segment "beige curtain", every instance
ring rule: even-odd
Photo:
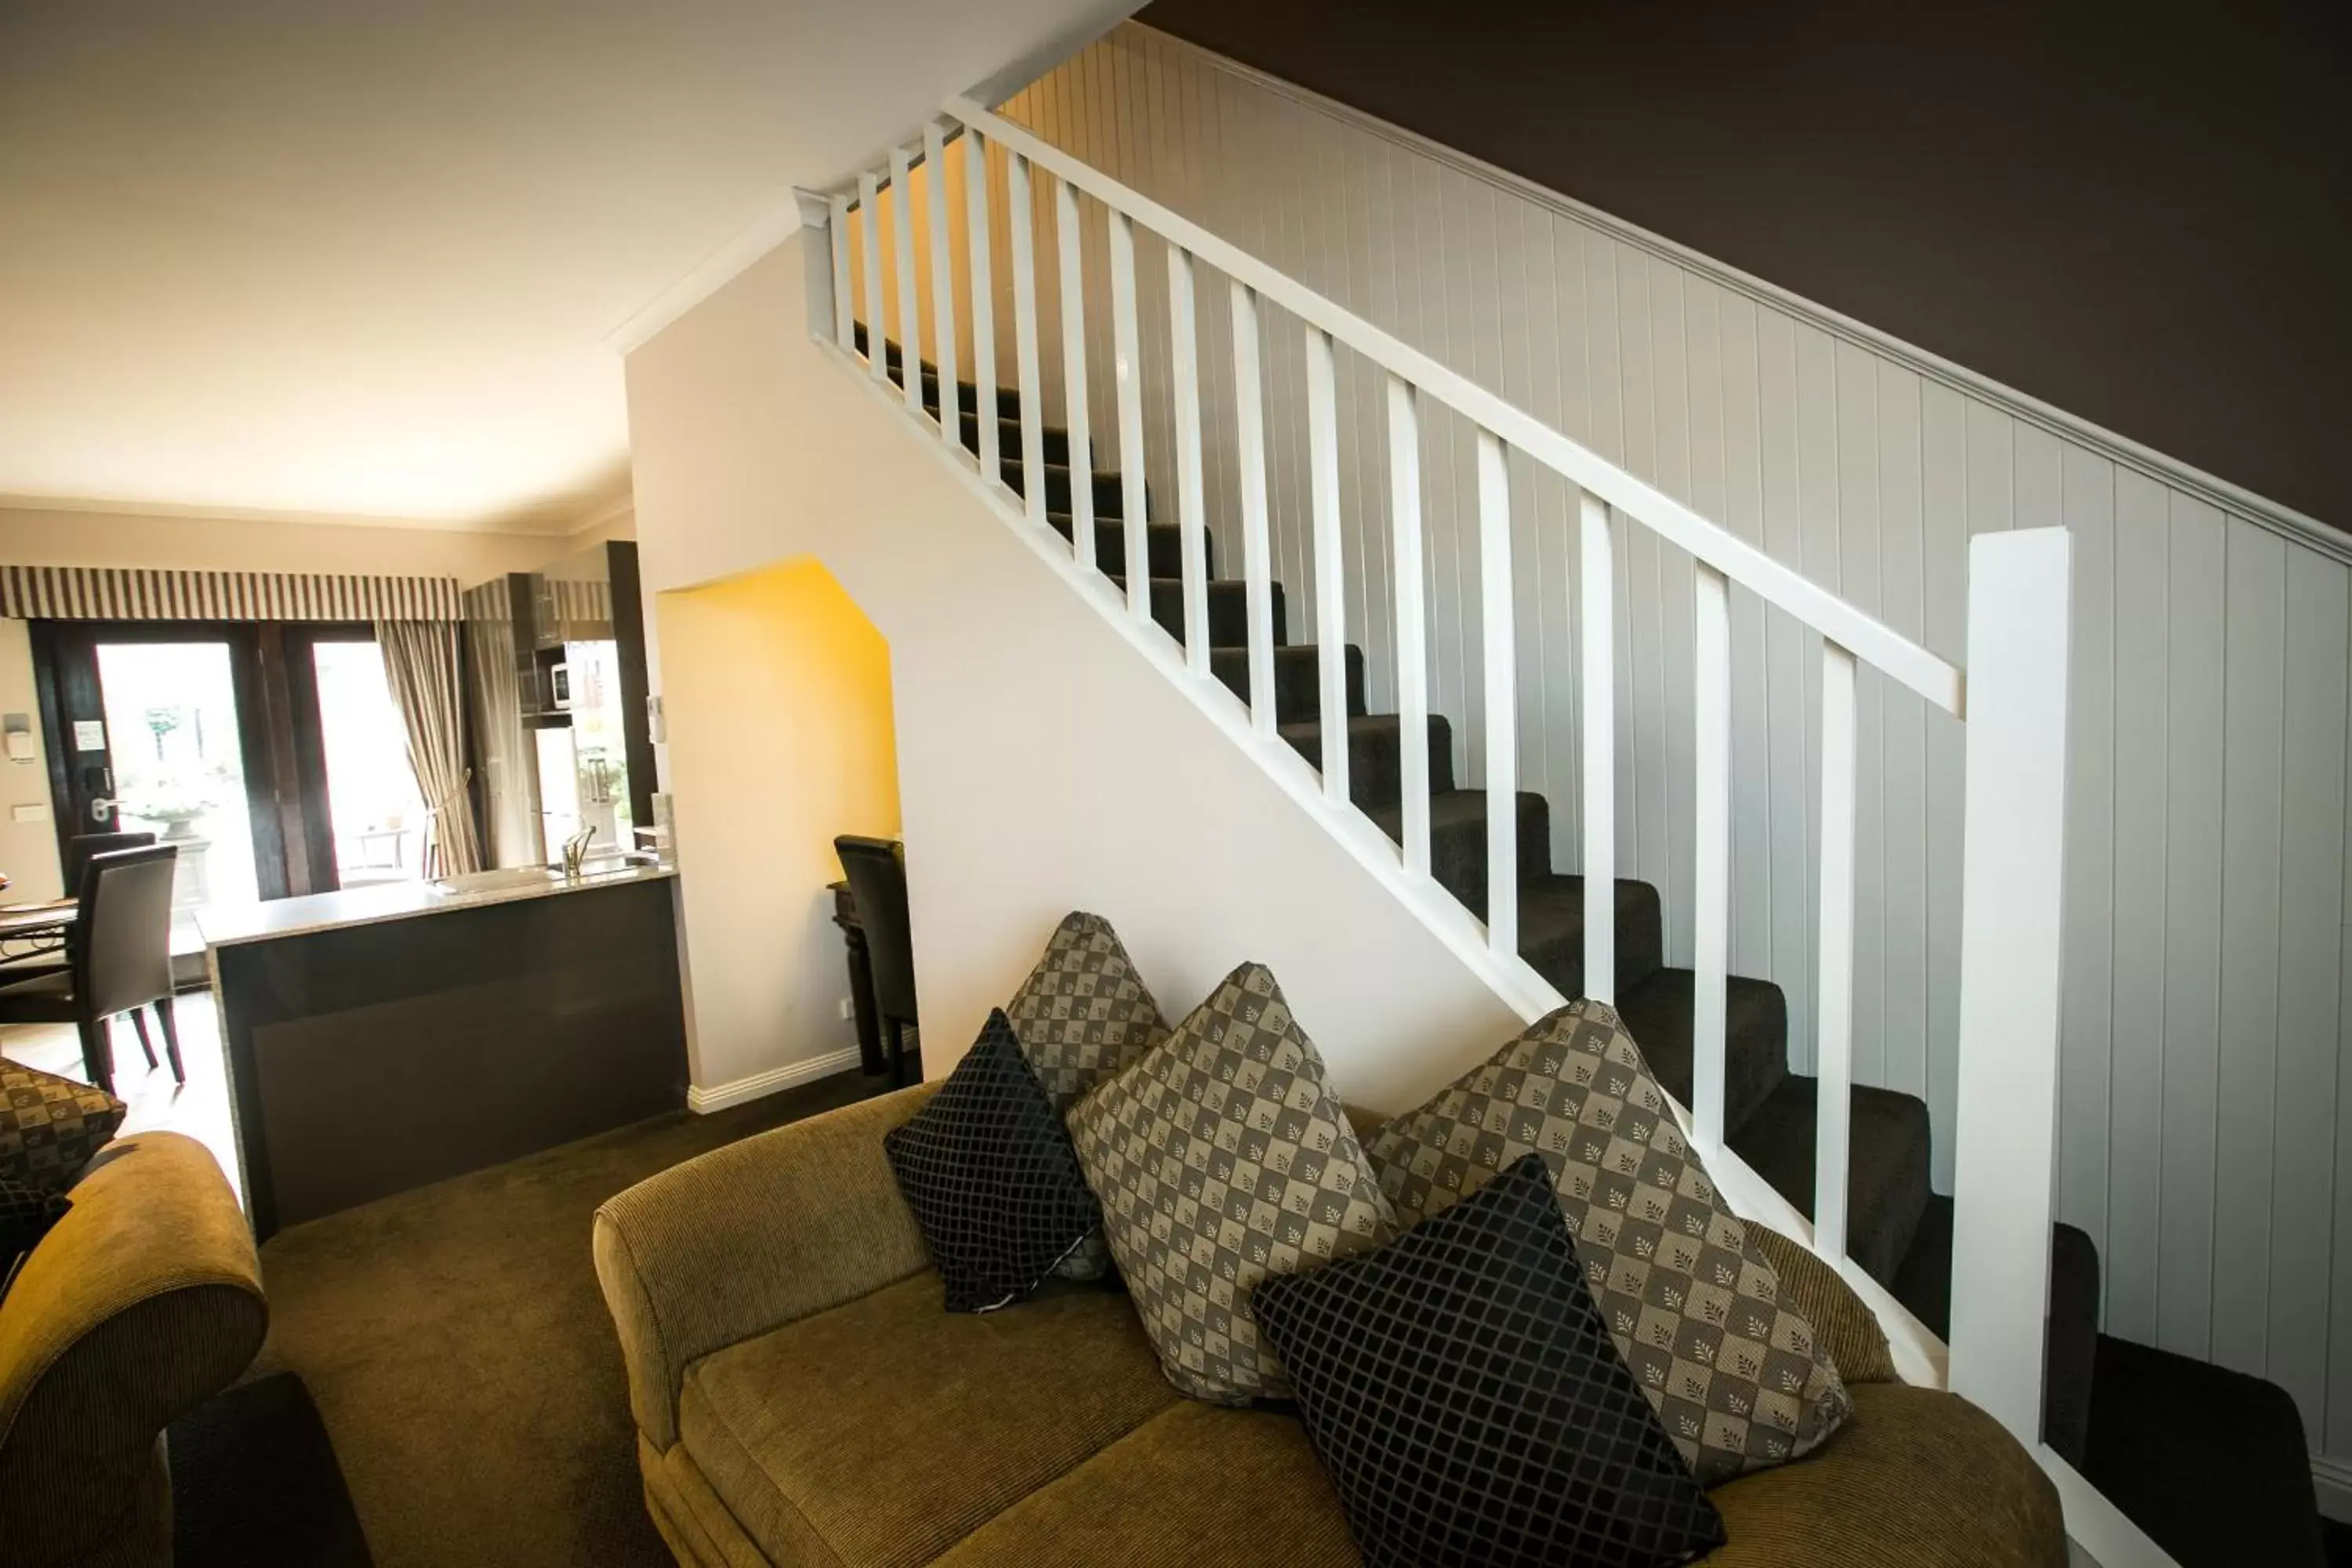
[[[435,841],[428,861],[428,874],[445,876],[469,873],[481,869],[467,789],[457,622],[390,619],[374,623],[388,682],[404,721],[412,767],[435,824]]]

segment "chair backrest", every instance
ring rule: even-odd
[[[67,897],[78,897],[84,869],[91,857],[98,854],[151,846],[158,842],[154,832],[125,832],[83,833],[67,841],[61,868],[63,891]]]
[[[95,1016],[109,1016],[171,995],[170,920],[177,847],[167,843],[92,855],[84,868],[78,892],[77,938],[74,944],[74,986],[77,998]]]
[[[903,848],[898,841],[842,835],[834,841],[852,892],[867,950],[877,1008],[885,1016],[908,1023],[917,1022],[915,981]]]

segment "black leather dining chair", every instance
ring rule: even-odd
[[[152,1005],[158,1016],[175,1082],[185,1082],[173,1012],[169,932],[176,845],[158,844],[89,855],[80,872],[75,933],[66,971],[0,988],[0,1023],[73,1022],[79,1031],[86,1072],[91,1084],[112,1093],[112,1067],[107,1025],[113,1016],[131,1013],[151,1068],[156,1063],[141,1009]]]
[[[61,867],[63,889],[67,894],[78,897],[83,870],[91,858],[98,854],[153,846],[158,840],[152,831],[116,831],[77,835],[67,841]]]
[[[835,840],[867,948],[875,998],[892,1087],[903,1087],[907,1081],[904,1029],[919,1026],[903,847],[898,841],[843,835]]]

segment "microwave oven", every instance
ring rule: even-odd
[[[569,711],[572,705],[572,687],[568,663],[557,662],[548,666],[548,689],[550,708],[556,711]]]

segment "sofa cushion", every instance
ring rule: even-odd
[[[1393,1232],[1387,1202],[1327,1079],[1321,1061],[1265,966],[1246,963],[1229,974],[1164,1043],[1079,1103],[1068,1123],[1082,1165],[1103,1206],[1105,1235],[1171,1383],[1196,1398],[1233,1404],[1289,1392],[1279,1363],[1260,1343],[1246,1304],[1252,1288],[1269,1274],[1295,1272],[1382,1244]]]
[[[1885,1383],[1853,1389],[1853,1414],[1838,1440],[1808,1459],[1731,1481],[1710,1494],[1725,1521],[1727,1543],[1698,1561],[1708,1568],[2066,1568],[2069,1555],[2056,1491],[2025,1450],[1974,1405],[1940,1392]],[[1334,1493],[1297,1422],[1276,1411],[1223,1409],[1181,1403],[989,1522],[940,1559],[940,1568],[1181,1568],[1196,1563],[1277,1563],[1291,1568],[1355,1568],[1360,1562]]]
[[[1266,1279],[1251,1300],[1260,1333],[1280,1357],[1296,1389],[1306,1427],[1332,1479],[1367,1562],[1386,1568],[1454,1563],[1492,1568],[1673,1568],[1723,1542],[1722,1523],[1619,1353],[1587,1284],[1542,1157],[1525,1154],[1476,1194],[1406,1232],[1382,1250],[1303,1275]]]
[[[126,1114],[126,1106],[103,1089],[13,1061],[0,1060],[0,1174],[44,1193],[63,1191],[71,1185],[98,1150],[115,1135]]]
[[[1193,1568],[1196,1564],[1277,1563],[1286,1568],[1354,1568],[1360,1561],[1332,1488],[1297,1418],[1281,1411],[1224,1408],[1182,1401],[990,1521],[940,1560],[942,1568]]]
[[[920,1563],[1175,1401],[1125,1297],[1100,1287],[1052,1284],[1017,1310],[982,1315],[947,1314],[940,1278],[929,1271],[698,1360],[687,1371],[679,1404],[680,1441],[698,1470],[769,1559],[779,1563],[837,1561],[853,1568]]]
[[[1007,1305],[1029,1294],[1085,1240],[1098,1234],[1101,1217],[1063,1124],[1024,1059],[1002,1010],[992,1012],[978,1041],[956,1066],[937,1095],[909,1121],[884,1134],[885,1152],[945,1286],[945,1303],[950,1311],[983,1311]]]
[[[1706,1486],[1809,1452],[1835,1431],[1849,1405],[1836,1366],[1819,1350],[1812,1324],[1780,1295],[1777,1273],[1748,1239],[1744,1223],[1719,1199],[1697,1155],[1683,1139],[1668,1102],[1617,1014],[1601,1003],[1580,999],[1546,1016],[1425,1103],[1387,1123],[1368,1148],[1402,1226],[1444,1211],[1529,1152],[1546,1158],[1591,1288],[1619,1347],[1692,1469]]]

